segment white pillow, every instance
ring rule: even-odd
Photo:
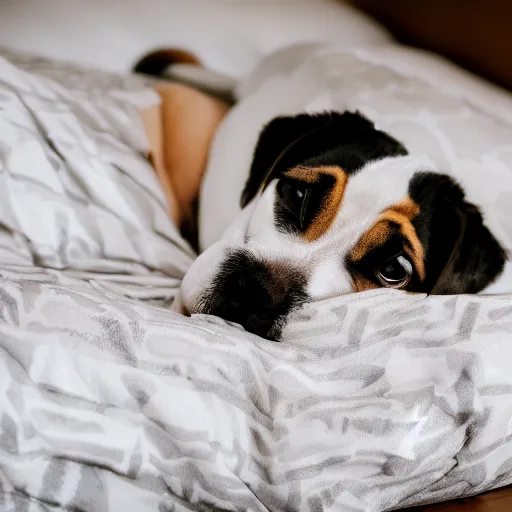
[[[0,45],[18,51],[36,54],[53,59],[60,59],[113,71],[126,72],[144,54],[157,47],[172,47],[185,49],[197,55],[208,68],[232,77],[242,77],[265,55],[289,45],[302,42],[323,41],[335,42],[347,45],[378,44],[390,39],[387,32],[364,15],[346,5],[332,0],[224,0],[220,1],[190,0],[175,1],[171,0],[105,0],[99,2],[40,0],[9,1],[0,3]]]

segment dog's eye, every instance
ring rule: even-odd
[[[377,269],[376,274],[377,279],[381,282],[383,286],[390,288],[402,288],[408,284],[413,274],[413,264],[403,255],[398,255],[389,259],[381,266]]]
[[[277,185],[277,192],[288,208],[294,212],[299,213],[306,195],[306,189],[303,184],[289,180],[281,179]]]
[[[299,222],[300,227],[303,227],[307,204],[310,196],[311,189],[307,187],[302,183],[291,180],[281,179],[277,185],[277,192],[288,210],[295,215]]]

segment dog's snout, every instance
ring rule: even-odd
[[[221,269],[207,295],[203,298],[201,312],[214,315],[241,325],[248,331],[261,337],[274,340],[279,337],[281,328],[286,316],[291,310],[305,301],[304,284],[305,280],[300,277],[300,273],[281,264],[262,262],[242,250],[230,255],[224,262]]]
[[[248,268],[235,269],[232,275],[227,277],[223,285],[223,298],[217,304],[210,313],[241,325],[248,331],[263,337],[267,337],[279,314],[279,307],[275,305],[273,299],[267,290],[265,284],[265,273],[260,268],[260,272],[252,272],[253,275],[244,275]]]
[[[248,291],[247,280],[242,276],[238,276],[234,281],[236,283],[230,283],[229,289],[225,291],[229,294],[225,298],[228,305],[233,309],[239,309],[242,305],[245,295]]]

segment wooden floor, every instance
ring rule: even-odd
[[[460,500],[456,500],[439,504],[407,509],[407,512],[512,512],[512,487],[508,487],[471,498]]]

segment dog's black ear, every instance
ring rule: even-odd
[[[412,222],[424,249],[426,268],[426,277],[423,291],[438,295],[477,293],[493,282],[502,271],[507,257],[503,249],[484,223],[483,217],[476,206],[466,201],[462,188],[450,176],[428,172],[416,173],[411,182],[409,188],[409,195],[420,208],[419,214]]]
[[[245,207],[255,196],[260,189],[271,177],[286,169],[307,162],[315,163],[315,159],[323,155],[332,159],[333,165],[341,165],[348,173],[363,166],[366,162],[386,156],[403,155],[408,153],[400,143],[385,133],[377,130],[370,121],[358,113],[344,112],[325,112],[318,114],[300,114],[296,116],[275,118],[264,127],[257,142],[247,182],[241,196],[241,207]],[[328,165],[327,161],[322,163]]]
[[[280,167],[292,156],[292,145],[299,142],[300,138],[329,122],[329,115],[320,115],[314,116],[303,114],[292,117],[278,117],[266,124],[260,133],[254,152],[253,159],[248,178],[241,196],[241,208],[245,207],[255,196],[275,164],[278,163]]]

